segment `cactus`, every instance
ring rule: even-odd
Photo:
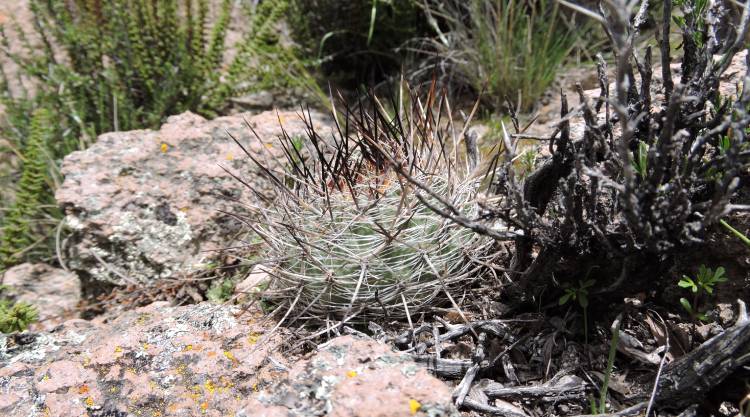
[[[399,179],[382,160],[373,157],[385,149],[400,154],[413,165],[415,178],[430,185],[439,195],[452,201],[464,216],[475,217],[480,213],[474,199],[479,182],[470,178],[457,153],[441,141],[440,128],[433,126],[430,113],[413,122],[399,113],[390,120],[380,117],[372,119],[362,113],[348,121],[347,126],[354,126],[354,132],[346,131],[329,140],[322,139],[314,130],[309,120],[309,136],[304,142],[287,137],[281,140],[288,158],[288,169],[282,175],[264,167],[261,171],[275,184],[276,196],[270,207],[256,206],[251,228],[267,242],[269,260],[276,262],[272,282],[265,296],[272,303],[288,305],[298,318],[333,318],[345,321],[368,318],[402,319],[455,299],[452,294],[471,283],[479,269],[484,267],[491,240],[456,225],[429,209],[423,202],[435,204],[435,196],[425,196]],[[409,131],[421,132],[410,137]]]

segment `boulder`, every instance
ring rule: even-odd
[[[2,293],[18,301],[26,302],[36,307],[39,314],[39,321],[32,325],[32,329],[38,330],[45,329],[50,329],[66,320],[76,316],[78,304],[81,298],[81,282],[75,274],[43,264],[36,264],[26,263],[14,267],[6,271],[2,277],[2,284],[9,288]]]
[[[224,167],[255,186],[263,187],[254,165],[229,135],[236,137],[256,158],[271,163],[284,155],[277,139],[284,128],[290,136],[305,136],[305,124],[296,112],[268,112],[255,115],[241,114],[208,121],[190,112],[169,118],[159,130],[143,130],[102,134],[94,145],[84,151],[74,152],[65,158],[62,169],[65,179],[55,196],[66,214],[66,223],[73,231],[65,246],[66,264],[84,280],[84,289],[94,291],[98,285],[151,285],[158,280],[188,275],[208,266],[217,256],[217,250],[229,246],[244,226],[227,212],[237,213],[243,207],[235,200],[253,201],[253,193],[225,171]],[[312,113],[313,126],[324,135],[332,129],[327,119],[319,113]],[[261,139],[257,139],[247,124],[251,125]]]
[[[254,416],[255,410],[265,408],[279,412],[279,416],[293,415],[304,416],[326,415],[332,417],[405,417],[417,415],[438,417],[459,416],[452,402],[451,390],[445,383],[430,375],[424,368],[412,361],[409,356],[393,352],[390,347],[371,339],[361,339],[350,336],[344,336],[332,340],[321,348],[309,359],[298,362],[291,369],[287,378],[268,386],[249,402],[237,416]]]
[[[266,329],[255,315],[245,316],[243,321],[233,317],[239,310],[207,303],[182,307],[171,307],[164,303],[156,303],[146,307],[126,312],[108,323],[71,320],[48,333],[25,333],[0,336],[0,415],[9,417],[34,415],[61,416],[98,415],[106,416],[147,415],[175,416],[182,415],[227,415],[242,406],[244,398],[256,391],[261,375],[260,370],[270,353],[279,347],[281,336],[262,339],[262,334]]]
[[[71,320],[48,333],[24,333],[0,336],[0,415],[8,417],[39,415],[54,417],[87,415],[92,416],[307,416],[318,415],[343,416],[458,416],[451,402],[450,388],[404,355],[392,352],[389,347],[369,339],[358,339],[348,336],[335,339],[318,350],[295,363],[283,350],[282,340],[290,338],[281,331],[268,333],[274,323],[255,311],[239,315],[239,308],[206,303],[173,308],[164,303],[155,304],[126,312],[108,322]]]

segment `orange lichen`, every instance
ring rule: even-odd
[[[200,404],[201,411],[205,413],[206,412],[208,408],[208,403],[206,402],[204,402]]]
[[[348,378],[353,378],[357,376],[358,374],[356,370],[349,370],[346,374]]]
[[[93,398],[89,396],[89,397],[86,398],[84,402],[86,405],[86,406],[90,408],[94,406],[94,402]]]
[[[163,153],[167,153],[169,148],[169,145],[165,143],[161,143],[160,148],[161,152]]]
[[[193,349],[193,345],[191,344],[186,345],[183,349],[183,352],[186,352],[194,350]]]
[[[90,390],[88,386],[89,385],[84,384],[79,387],[78,392],[80,395],[87,394]]]

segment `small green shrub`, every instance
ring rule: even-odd
[[[44,234],[40,234],[38,223],[44,212],[42,205],[48,202],[50,196],[49,187],[46,182],[49,167],[47,151],[47,144],[53,140],[54,129],[50,112],[45,109],[38,109],[33,113],[28,141],[22,152],[23,167],[14,202],[3,219],[0,237],[0,270],[7,268],[19,262],[39,239],[44,240]]]
[[[437,36],[426,45],[441,65],[448,65],[452,71],[448,71],[452,83],[468,85],[477,93],[487,90],[484,96],[485,104],[496,109],[501,108],[507,100],[525,110],[531,109],[537,100],[552,83],[557,72],[578,41],[580,33],[568,26],[558,8],[557,2],[546,0],[533,0],[522,2],[515,0],[430,0],[426,2],[428,14],[434,18],[433,28]]]

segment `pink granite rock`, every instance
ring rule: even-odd
[[[76,316],[78,304],[81,298],[81,288],[80,281],[75,274],[43,264],[34,264],[26,263],[14,267],[6,271],[0,279],[1,284],[10,287],[3,293],[9,295],[16,300],[26,302],[36,307],[39,313],[39,320],[31,326],[32,330],[50,329],[66,320]]]
[[[443,382],[435,378],[405,355],[393,352],[388,346],[369,339],[359,339],[349,335],[332,340],[309,359],[296,363],[290,371],[287,380],[267,387],[258,396],[259,403],[268,406],[283,407],[300,416],[323,415],[339,417],[405,417],[417,415],[442,416],[459,415],[453,406],[450,388]],[[252,408],[244,408],[245,415],[252,416]]]
[[[50,333],[26,333],[0,336],[0,415],[9,417],[34,415],[59,416],[102,415],[117,416],[135,415],[150,416],[222,416],[231,415],[245,404],[244,399],[255,392],[269,354],[278,348],[282,334],[263,340],[263,332],[267,330],[256,315],[246,315],[239,319],[233,317],[239,310],[207,303],[182,307],[170,307],[163,302],[128,312],[105,324],[75,320],[67,322]]]
[[[127,312],[108,322],[69,321],[49,333],[24,333],[0,336],[0,415],[7,417],[45,416],[54,417],[85,416],[248,416],[426,416],[456,416],[448,386],[430,375],[407,356],[392,352],[388,346],[347,336],[335,339],[317,352],[295,363],[282,350],[282,340],[289,337],[282,332],[267,334],[274,322],[255,311],[235,318],[240,309],[206,303],[181,307],[171,307],[164,303],[157,304]]]
[[[65,179],[55,196],[67,214],[66,223],[74,231],[66,245],[66,263],[83,278],[87,291],[97,283],[148,285],[159,279],[182,276],[203,268],[217,256],[216,249],[226,247],[242,227],[242,223],[222,211],[236,212],[241,206],[232,200],[252,201],[252,193],[225,171],[222,166],[252,183],[259,184],[256,168],[229,135],[235,136],[258,159],[269,161],[278,160],[282,154],[277,138],[281,133],[281,123],[291,137],[305,135],[305,125],[297,113],[268,111],[257,115],[241,114],[208,121],[190,112],[171,117],[158,131],[144,130],[103,134],[88,150],[73,153],[65,158],[62,169]],[[323,134],[331,129],[329,122],[320,114],[312,113],[314,126]],[[256,139],[246,122],[252,126],[263,141]]]

